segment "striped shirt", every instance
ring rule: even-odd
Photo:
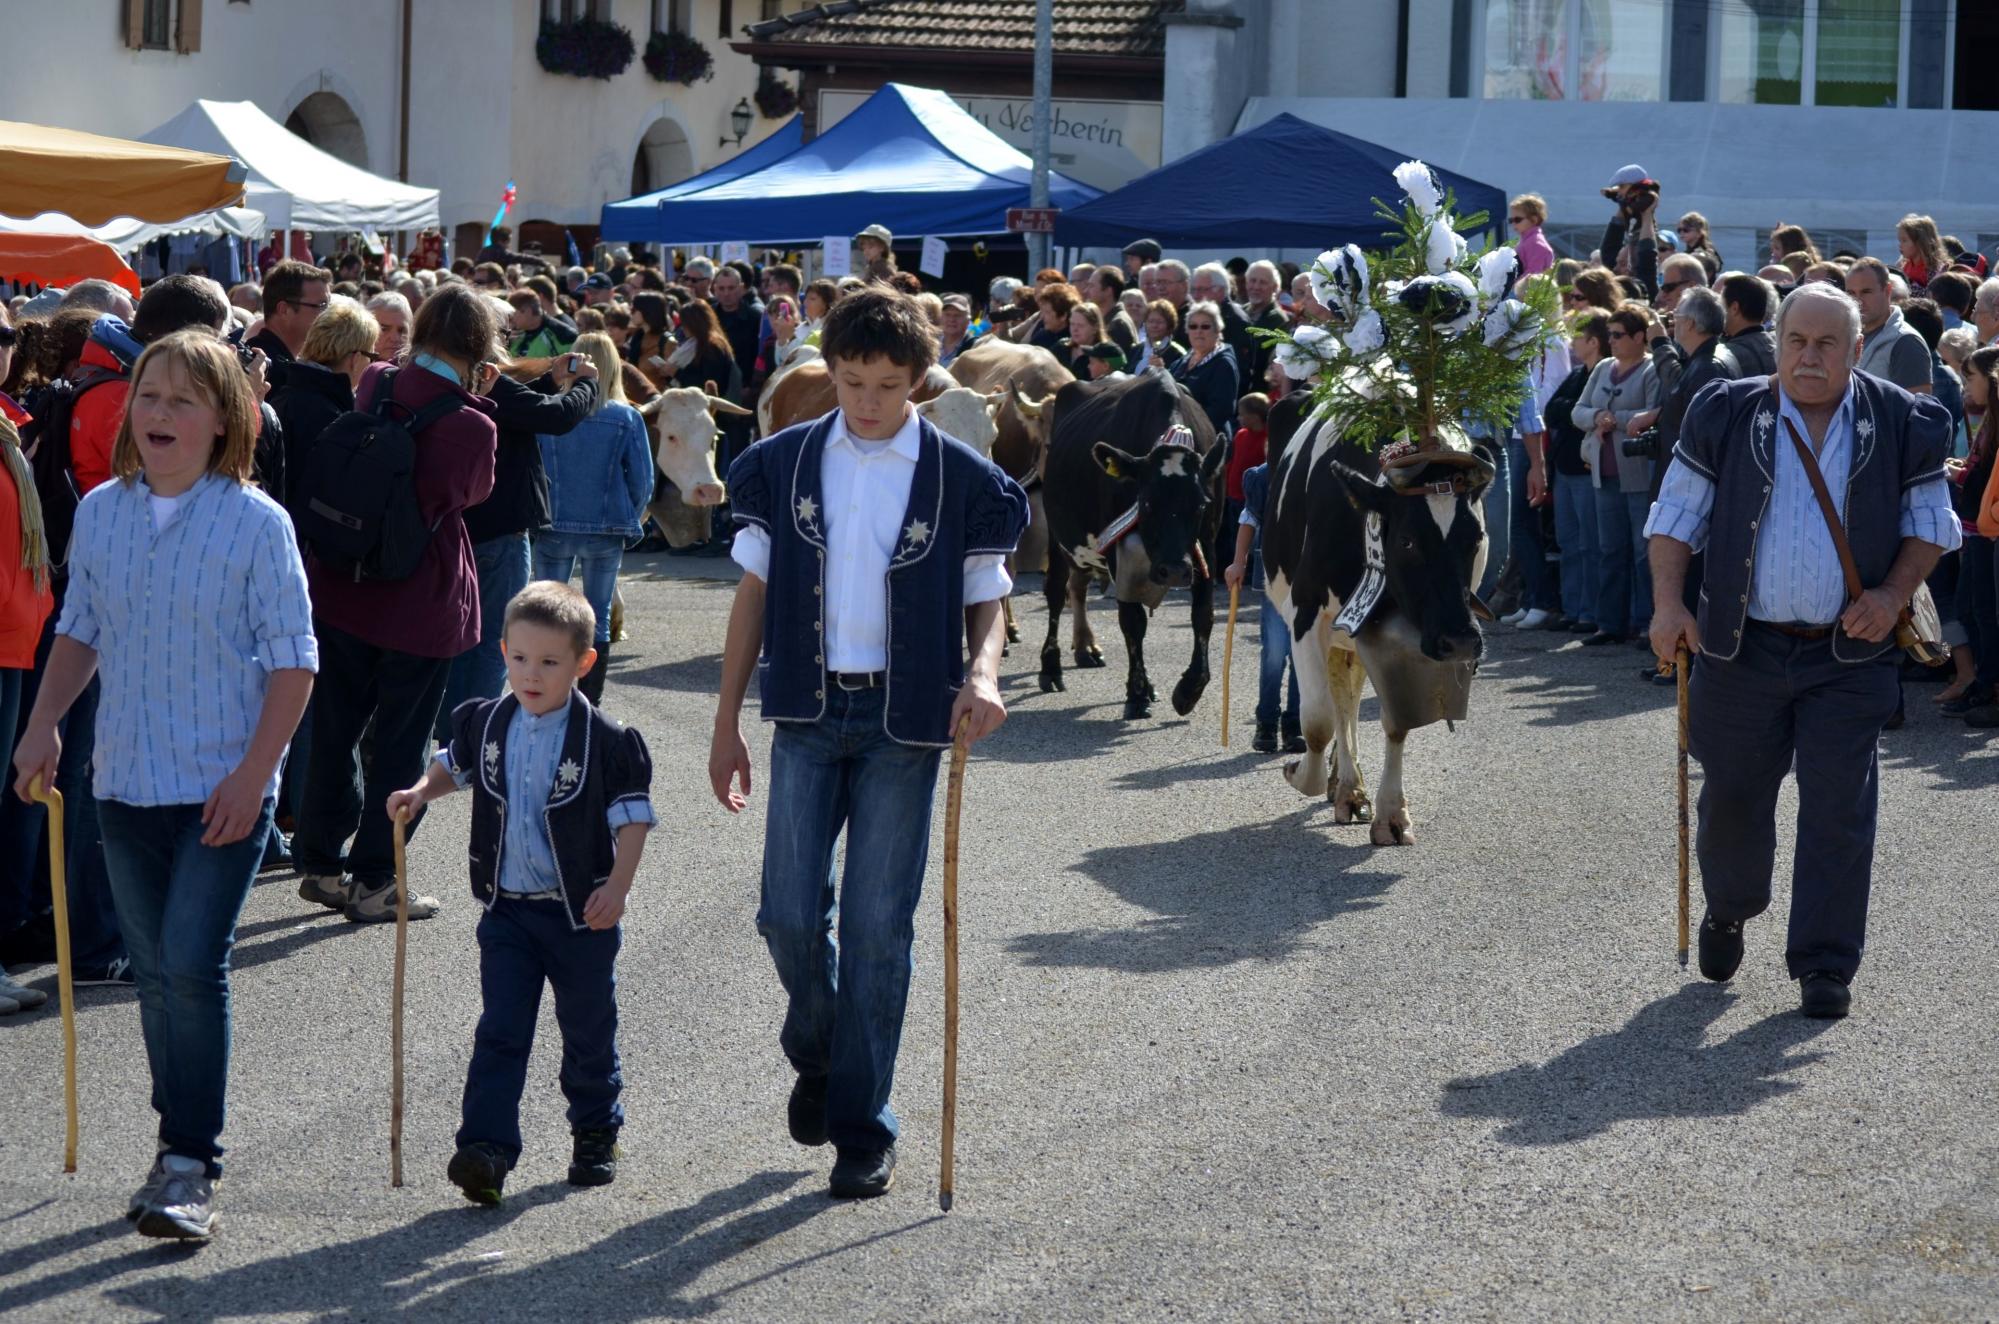
[[[282,669],[318,670],[306,576],[288,515],[259,489],[208,473],[181,496],[174,518],[157,532],[145,478],[106,481],[88,494],[77,509],[69,555],[69,583],[57,631],[94,650],[102,683],[93,762],[95,795],[140,807],[201,804],[244,759],[261,715],[270,672]],[[273,771],[264,795],[275,796],[280,777]]]
[[[1823,514],[1799,456],[1781,424],[1772,451],[1776,473],[1754,553],[1748,614],[1751,619],[1787,624],[1824,625],[1837,621],[1848,604],[1843,572]],[[1676,458],[1666,471],[1644,533],[1671,537],[1698,551],[1705,547],[1715,494],[1714,483]],[[1950,551],[1960,546],[1961,535],[1942,472],[1932,480],[1918,483],[1902,493],[1899,533]],[[1845,494],[1854,453],[1855,399],[1851,384],[1828,425],[1816,459],[1829,493]],[[1780,420],[1793,424],[1809,443],[1810,433],[1797,406],[1778,390]]]
[[[550,803],[558,777],[581,775],[572,768],[560,766],[570,710],[567,700],[549,713],[533,714],[524,706],[517,707],[506,735],[505,787],[508,805],[524,808],[503,815],[503,836],[498,887],[503,894],[534,895],[558,893],[562,883],[544,816],[533,808]],[[606,816],[611,833],[634,822],[652,826],[658,821],[648,799],[623,798],[609,805]],[[437,750],[434,758],[461,789],[470,783],[474,770],[455,767],[448,742]],[[564,781],[565,795],[575,783]]]

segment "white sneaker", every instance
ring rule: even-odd
[[[1510,627],[1517,627],[1524,618],[1530,614],[1529,609],[1523,608],[1500,618],[1500,623]]]
[[[139,1234],[151,1237],[185,1240],[203,1240],[212,1235],[216,1224],[213,1208],[213,1186],[201,1161],[164,1153],[158,1161],[164,1170],[163,1178],[155,1187],[136,1221]]]
[[[1516,628],[1522,630],[1543,630],[1553,618],[1553,614],[1545,609],[1531,609],[1512,623]]]
[[[19,984],[0,970],[0,1002],[10,1002],[15,1005],[0,1010],[0,1014],[41,1006],[47,1001],[48,996],[46,992]]]

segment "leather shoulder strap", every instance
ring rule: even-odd
[[[1845,584],[1850,601],[1859,599],[1863,591],[1853,554],[1836,507],[1811,449],[1791,419],[1783,418],[1783,423],[1790,436],[1824,517],[1842,568]]]

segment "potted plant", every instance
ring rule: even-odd
[[[648,41],[643,58],[646,69],[655,80],[690,85],[713,78],[713,55],[704,44],[690,35],[680,32],[655,32]]]
[[[759,83],[754,96],[754,102],[760,114],[765,118],[778,119],[791,115],[798,108],[798,94],[790,84],[774,77],[766,76]]]
[[[537,59],[542,68],[553,73],[608,80],[626,69],[634,57],[635,47],[631,32],[619,24],[587,17],[568,21],[543,20],[536,43]]]

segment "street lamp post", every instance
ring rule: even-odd
[[[1051,148],[1053,30],[1053,0],[1037,0],[1033,73],[1033,134],[1031,206],[1044,209],[1050,204],[1049,167]],[[1049,264],[1051,235],[1037,233],[1028,235],[1029,277]]]

